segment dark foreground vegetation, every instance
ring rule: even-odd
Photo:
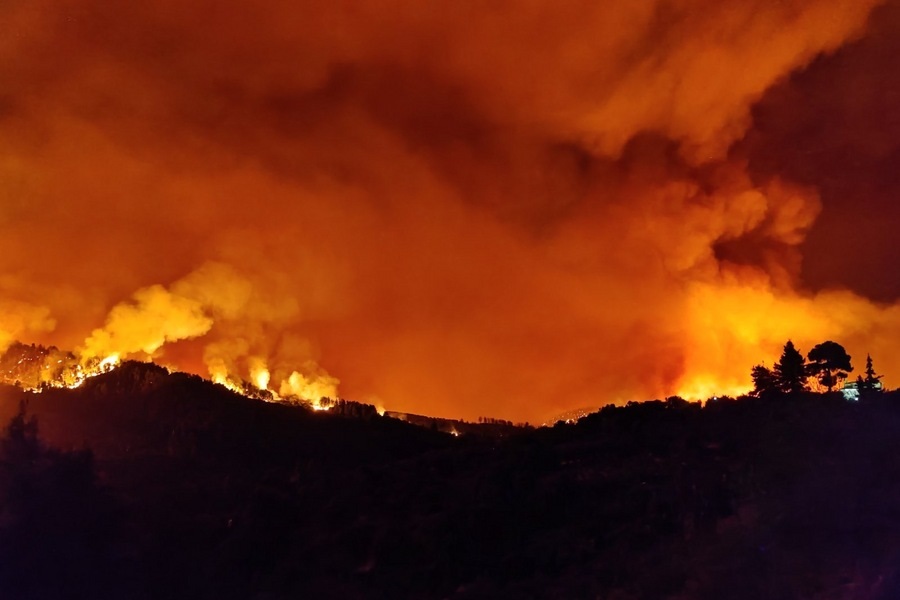
[[[827,599],[900,597],[900,397],[893,393],[874,394],[855,404],[838,394],[772,393],[759,398],[721,399],[701,406],[674,399],[605,409],[575,424],[496,435],[496,430],[453,436],[360,410],[345,410],[345,416],[313,414],[303,409],[245,399],[193,377],[167,374],[151,365],[127,365],[73,390],[48,390],[32,396],[9,386],[0,392],[0,416],[7,425],[0,444],[0,598],[178,599],[391,598]]]

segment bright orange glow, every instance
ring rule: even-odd
[[[151,361],[204,376],[239,393],[327,408],[338,395],[400,411],[473,420],[484,415],[536,423],[571,409],[678,395],[696,399],[748,390],[751,365],[775,360],[788,337],[804,352],[827,338],[844,344],[857,363],[870,352],[889,383],[900,374],[900,306],[806,277],[803,269],[818,222],[879,190],[896,197],[896,176],[880,172],[896,151],[897,130],[856,135],[891,94],[879,88],[851,97],[859,70],[828,61],[898,37],[872,37],[880,0],[798,0],[764,3],[730,0],[443,3],[385,0],[234,3],[72,0],[60,11],[47,0],[12,0],[4,5],[5,35],[0,46],[0,351],[19,339],[72,350],[73,357],[48,365],[46,381],[73,385],[121,359]],[[803,156],[791,171],[772,158],[802,136],[807,145],[833,151],[838,158],[809,169]],[[841,180],[846,155],[873,167],[870,179]],[[897,279],[891,261],[861,269],[871,278]],[[796,131],[774,112],[782,104],[807,120]],[[829,91],[798,81],[817,68]],[[871,51],[873,64],[897,53]],[[826,105],[809,117],[811,99]],[[895,231],[881,241],[890,251]]]
[[[261,390],[268,390],[269,383],[271,376],[263,360],[259,358],[254,358],[250,360],[250,376],[251,380],[256,387]]]

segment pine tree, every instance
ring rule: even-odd
[[[785,393],[795,393],[809,391],[806,382],[807,374],[806,361],[802,354],[796,349],[791,340],[788,340],[784,347],[780,360],[776,363],[773,370],[778,388]]]
[[[880,381],[883,376],[875,373],[871,356],[867,354],[865,373],[865,379],[860,375],[857,379],[857,389],[859,390],[860,396],[869,395],[873,393],[880,392],[882,387]]]

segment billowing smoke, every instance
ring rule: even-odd
[[[141,352],[151,355],[166,343],[200,336],[208,332],[213,322],[203,311],[202,305],[195,300],[171,293],[161,286],[155,285],[136,291],[133,302],[119,304],[113,308],[104,327],[95,330],[87,340],[81,354],[88,358],[93,358]]]
[[[887,372],[900,372],[900,359],[889,358],[890,338],[900,331],[896,307],[874,304],[848,291],[809,292],[801,279],[803,241],[824,206],[815,182],[752,168],[743,141],[754,126],[752,110],[768,91],[817,59],[862,38],[876,0],[520,2],[267,2],[243,5],[207,1],[122,3],[36,1],[7,3],[3,9],[11,34],[0,40],[0,288],[7,311],[0,342],[22,337],[80,349],[86,355],[139,355],[217,378],[240,377],[284,394],[334,394],[339,377],[342,395],[395,409],[472,418],[481,415],[534,420],[574,407],[681,393],[698,396],[746,389],[751,365],[774,355],[789,336],[803,349],[825,339],[840,339],[857,358],[870,350]]]

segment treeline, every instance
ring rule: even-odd
[[[479,424],[483,424],[500,425],[512,427],[514,425],[512,421],[503,419],[481,416],[477,418]]]
[[[818,391],[825,390],[831,392],[845,384],[850,374],[854,369],[851,363],[851,357],[842,345],[833,341],[826,341],[813,347],[805,357],[789,339],[783,347],[782,354],[771,369],[761,364],[753,366],[751,370],[751,378],[754,386],[752,394],[758,397],[775,393],[795,394],[807,391]],[[883,376],[876,373],[871,356],[867,354],[865,371],[865,375],[858,375],[855,381],[850,385],[861,398],[880,393],[883,388],[881,381]]]
[[[130,554],[133,547],[123,535],[121,512],[113,496],[97,482],[93,455],[89,450],[61,451],[47,446],[38,438],[38,424],[33,416],[28,418],[23,402],[0,438],[0,597],[21,599],[112,598],[120,594],[130,594],[137,583],[133,578],[135,565]]]

